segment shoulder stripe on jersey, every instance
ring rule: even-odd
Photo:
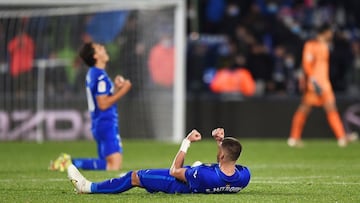
[[[104,79],[105,75],[104,76],[103,74],[99,76],[98,79],[99,80],[100,80]]]

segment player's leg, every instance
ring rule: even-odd
[[[126,191],[134,187],[138,186],[140,186],[136,184],[136,180],[132,179],[137,178],[136,176],[136,172],[130,171],[123,176],[118,178],[114,178],[100,182],[95,182],[91,184],[91,193],[104,193],[102,194],[111,193],[121,193]]]
[[[113,126],[110,133],[108,133],[106,139],[105,137],[104,145],[99,153],[99,157],[103,158],[104,156],[105,158],[107,163],[106,164],[106,170],[120,170],[122,166],[122,162],[123,158],[122,155],[123,151],[122,146],[122,142],[120,137],[118,128],[117,126]]]
[[[85,170],[106,170],[106,160],[102,159],[94,158],[74,158],[73,160],[72,158],[72,163],[78,168]]]
[[[99,158],[82,158],[72,159],[73,164],[78,168],[85,170],[119,170],[122,165],[122,148],[120,136],[118,134],[118,129],[115,125],[111,127],[107,127],[98,129],[92,133],[96,134],[95,138],[97,143],[97,149]]]
[[[332,91],[328,91],[323,93],[322,97],[324,102],[323,106],[325,111],[326,111],[327,117],[328,122],[334,133],[338,141],[338,145],[341,147],[345,147],[346,146],[348,141],[347,139],[345,130],[336,106],[335,97]]]
[[[341,147],[343,147],[347,145],[347,143],[346,134],[341,120],[337,109],[334,101],[329,101],[324,104],[324,110],[326,111],[327,117],[328,122],[336,137],[338,141],[338,145]]]
[[[123,151],[122,146],[122,142],[119,134],[119,130],[117,126],[113,126],[105,139],[105,146],[100,150],[103,150],[99,152],[99,157],[103,158],[104,156],[105,158],[107,163],[106,164],[106,170],[120,170],[122,166],[122,162],[123,158],[122,155]]]
[[[171,193],[169,194],[180,193],[190,193],[191,191],[189,187],[186,183],[180,181],[170,175],[169,169],[151,169],[149,170],[139,170],[136,174],[138,178],[137,180],[138,180],[137,184],[147,190],[147,191],[151,193],[158,192]]]
[[[107,163],[106,159],[99,156],[101,158],[74,158],[73,157],[72,162],[76,167],[77,168],[85,170],[106,170],[107,164]],[[101,148],[103,148],[104,147],[103,142],[100,138],[99,140],[95,135],[95,139],[97,143],[97,150],[99,155],[100,153],[98,152],[101,152]]]
[[[111,154],[106,157],[106,159],[98,158],[80,158],[72,159],[72,163],[78,168],[85,170],[120,170],[122,161],[122,154],[118,152],[114,152],[116,153]]]
[[[112,193],[112,194],[117,193],[121,193],[126,191],[134,187],[139,186],[140,182],[136,174],[137,173],[132,171],[128,172],[125,176],[119,178],[115,178],[107,180],[100,182],[91,182],[86,179],[78,170],[74,165],[70,165],[68,168],[68,177],[73,184],[75,188],[78,193],[101,193],[105,194]]]
[[[91,182],[86,179],[78,170],[74,165],[70,165],[67,170],[68,170],[68,177],[71,181],[76,189],[78,193],[121,193],[126,191],[134,187],[141,187],[145,189],[149,192],[182,193],[190,193],[191,191],[188,186],[184,183],[177,180],[169,174],[169,169],[155,169],[135,171],[128,172],[125,176],[111,179],[100,182]]]
[[[120,170],[122,166],[122,159],[123,161],[122,153],[118,152],[116,152],[112,154],[107,156],[106,159],[107,164],[106,165],[106,170],[112,171],[115,170]]]
[[[288,145],[292,147],[302,147],[301,136],[303,129],[305,123],[309,113],[310,113],[312,106],[303,102],[299,105],[299,106],[293,117],[291,129],[290,134],[290,136],[288,140]]]

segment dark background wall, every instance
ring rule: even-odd
[[[224,127],[228,135],[239,137],[264,138],[287,138],[289,134],[292,117],[299,103],[299,99],[291,99],[272,101],[274,100],[258,100],[243,101],[194,101],[187,101],[187,131],[196,128],[205,134],[204,136],[210,136],[212,129],[216,127]],[[333,134],[327,123],[326,115],[322,109],[318,108],[314,108],[305,125],[303,136],[305,138],[332,138]],[[357,102],[347,99],[338,101],[338,107],[341,115],[348,107]]]
[[[226,131],[227,135],[238,137],[255,138],[287,138],[289,134],[292,117],[299,103],[300,98],[292,98],[274,99],[264,98],[241,100],[237,99],[227,100],[216,98],[202,98],[198,99],[189,97],[187,101],[186,114],[186,131],[196,128],[203,133],[204,138],[209,137],[212,129],[218,127],[224,127]],[[26,139],[33,139],[32,135],[36,132],[37,125],[40,124],[44,127],[45,139],[76,139],[91,138],[90,125],[90,120],[86,106],[85,101],[77,101],[74,97],[72,102],[58,101],[67,107],[56,105],[46,105],[45,114],[37,113],[31,105],[27,108],[20,108],[14,103],[0,103],[0,140]],[[141,107],[149,107],[151,103],[142,102],[135,100],[124,100],[119,103],[120,124],[121,134],[123,138],[133,138],[152,139],[158,137],[155,129],[158,125],[151,114],[151,108],[145,108],[141,109]],[[303,136],[305,138],[332,138],[334,137],[327,123],[326,116],[322,109],[316,107],[310,115],[305,126]],[[355,104],[360,105],[358,99],[343,98],[338,96],[338,100],[337,104],[342,118],[345,111]],[[30,100],[22,103],[33,104],[36,102]],[[353,114],[357,119],[360,118],[359,112]],[[138,113],[134,113],[134,108],[139,108]],[[360,128],[352,126],[354,130],[359,130]],[[171,129],[171,123],[166,125]],[[73,129],[77,125],[80,129]]]

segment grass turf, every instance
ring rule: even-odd
[[[61,152],[67,152],[75,156],[83,157],[96,156],[95,143],[87,141],[69,142],[48,142],[41,144],[22,142],[6,142],[0,143],[0,202],[108,202],[112,201],[119,202],[250,202],[360,202],[360,143],[355,143],[344,149],[338,148],[334,140],[311,140],[306,142],[305,149],[293,149],[287,147],[284,140],[255,140],[244,139],[243,144],[243,153],[239,162],[249,167],[252,173],[252,179],[248,187],[239,193],[232,195],[201,195],[197,194],[185,195],[172,195],[160,193],[150,194],[141,189],[137,188],[121,194],[113,195],[78,195],[73,192],[72,186],[66,177],[66,173],[48,171],[47,167],[50,159],[54,159]],[[159,168],[168,167],[178,149],[178,145],[153,141],[125,140],[124,144],[125,155],[123,172],[133,169],[148,168]],[[214,141],[207,140],[192,144],[189,150],[186,165],[198,160],[205,162],[214,162],[216,154],[216,147]],[[121,172],[85,171],[83,173],[89,180],[98,181],[116,176]]]

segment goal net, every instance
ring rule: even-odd
[[[84,65],[78,56],[77,51],[83,43],[90,41],[101,43],[106,47],[110,60],[106,70],[112,79],[118,74],[130,79],[133,86],[131,90],[118,104],[120,133],[123,138],[152,138],[168,141],[180,141],[184,134],[185,86],[184,82],[185,28],[185,4],[183,0],[144,0],[110,1],[90,0],[66,1],[37,0],[23,1],[19,0],[12,3],[0,4],[0,36],[1,40],[0,63],[0,140],[60,140],[91,139],[90,118],[87,108],[85,85],[85,76],[88,68]]]

